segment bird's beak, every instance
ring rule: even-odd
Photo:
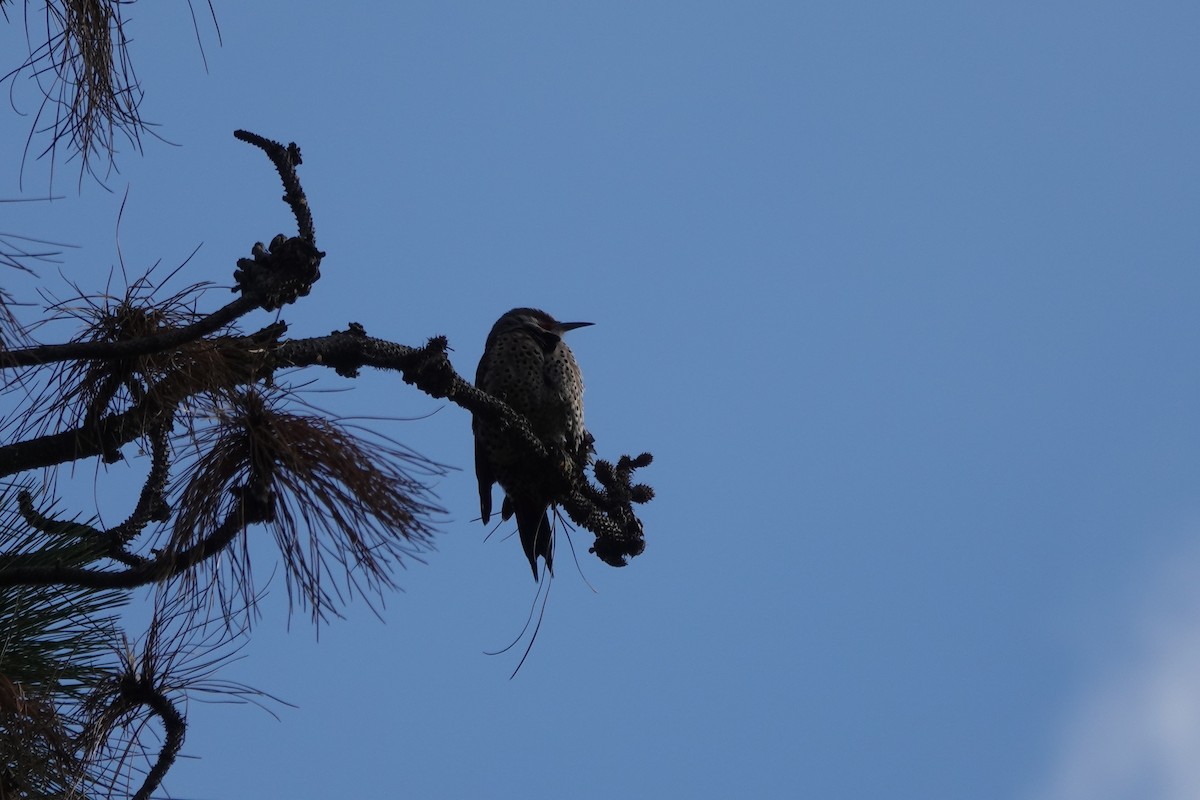
[[[568,331],[592,325],[595,324],[590,322],[568,322],[564,323],[558,323],[558,328],[564,333]]]

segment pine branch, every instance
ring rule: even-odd
[[[0,562],[0,587],[61,585],[94,589],[128,589],[163,581],[187,571],[220,552],[248,525],[268,520],[270,512],[251,492],[243,492],[219,526],[195,544],[176,553],[160,553],[156,558],[120,571],[111,571],[61,565],[32,564],[18,556],[9,556]]]
[[[591,551],[611,566],[621,566],[644,550],[643,527],[632,507],[653,499],[651,486],[631,483],[633,471],[650,464],[653,457],[647,452],[635,458],[622,456],[615,471],[608,462],[598,461],[594,470],[599,486],[591,485],[570,454],[552,453],[534,432],[527,419],[500,400],[480,390],[460,376],[449,362],[446,337],[433,337],[422,348],[415,348],[367,336],[362,326],[353,322],[348,329],[328,336],[282,342],[272,354],[275,368],[324,365],[347,377],[355,377],[362,366],[401,372],[403,379],[433,397],[447,399],[488,422],[495,429],[505,431],[530,455],[530,462],[543,473],[542,485],[559,486],[558,501],[575,522],[597,536]]]
[[[122,699],[129,708],[144,705],[160,718],[164,727],[164,740],[154,764],[147,774],[138,792],[133,796],[133,800],[148,800],[159,786],[181,749],[186,731],[186,720],[169,698],[147,676],[140,679],[128,674],[122,684]]]
[[[155,335],[114,342],[97,341],[35,346],[0,353],[0,369],[22,368],[56,362],[101,359],[125,359],[170,350],[200,339],[225,327],[256,308],[274,310],[309,293],[313,284],[320,276],[319,265],[325,254],[316,248],[315,228],[307,198],[295,169],[301,162],[299,147],[293,143],[286,146],[247,131],[237,130],[234,137],[261,148],[273,162],[285,186],[284,201],[288,204],[297,220],[299,236],[290,238],[279,233],[266,248],[260,241],[252,247],[252,258],[238,259],[233,291],[242,293],[239,298],[196,322]]]
[[[315,247],[315,227],[306,196],[302,188],[295,168],[302,164],[300,148],[293,142],[285,146],[280,143],[245,130],[236,130],[234,134],[235,138],[262,149],[273,163],[283,182],[285,191],[284,200],[291,208],[297,222],[299,237]]]
[[[151,433],[152,460],[151,466],[134,509],[126,520],[106,530],[72,520],[58,520],[45,515],[35,509],[30,491],[22,489],[17,495],[17,506],[26,523],[33,529],[50,535],[68,536],[96,545],[96,553],[131,566],[139,566],[145,563],[147,558],[127,552],[126,545],[152,521],[164,521],[170,517],[165,497],[166,484],[169,477],[170,458],[169,433],[171,425],[169,420]]]
[[[119,460],[121,447],[166,423],[177,407],[189,398],[204,392],[225,390],[241,385],[250,385],[267,375],[267,352],[287,326],[275,324],[249,336],[213,339],[204,369],[176,369],[150,386],[139,401],[125,411],[104,416],[92,423],[0,447],[0,477],[98,456],[110,461]]]
[[[243,295],[217,311],[192,324],[152,336],[116,342],[92,341],[37,346],[0,353],[0,369],[19,368],[64,361],[103,359],[121,359],[147,355],[176,348],[224,328],[237,319],[260,306],[261,298],[249,295]]]

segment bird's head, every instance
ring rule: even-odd
[[[592,322],[560,322],[544,311],[531,308],[516,308],[504,314],[496,324],[495,330],[506,329],[526,328],[560,337],[568,331],[592,325]]]

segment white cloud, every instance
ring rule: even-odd
[[[1031,797],[1035,800],[1191,800],[1200,799],[1200,552],[1192,551],[1157,572],[1147,584],[1146,599],[1126,619],[1113,625],[1111,641],[1105,646],[1109,662],[1068,711],[1048,774]]]

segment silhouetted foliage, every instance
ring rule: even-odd
[[[632,508],[652,498],[650,486],[631,483],[634,470],[650,465],[650,454],[595,463],[595,484],[540,442],[525,418],[460,377],[449,361],[447,340],[437,335],[418,348],[373,338],[357,322],[328,336],[290,340],[284,320],[247,332],[240,327],[254,311],[275,311],[306,297],[321,275],[313,216],[298,176],[300,149],[239,130],[234,136],[264,151],[280,175],[298,233],[255,244],[236,264],[232,302],[206,311],[207,283],[165,295],[147,274],[115,293],[74,286],[68,298],[47,298],[41,318],[21,323],[9,302],[0,302],[0,362],[7,408],[0,425],[0,797],[149,796],[156,791],[183,744],[187,724],[183,701],[199,692],[262,705],[278,702],[261,692],[216,679],[217,669],[243,643],[259,597],[248,545],[248,528],[263,525],[278,547],[290,603],[319,623],[336,616],[355,595],[372,606],[397,588],[396,569],[431,550],[438,507],[426,481],[445,467],[393,442],[308,406],[292,381],[301,372],[324,367],[351,379],[364,367],[393,371],[421,392],[450,401],[509,435],[562,491],[554,500],[576,524],[596,534],[592,553],[618,567],[643,550],[642,527]],[[42,69],[49,83],[42,112],[54,114],[49,152],[65,140],[87,164],[92,154],[111,153],[114,131],[138,141],[140,96],[128,59],[120,3],[112,0],[47,3],[56,32],[15,71]],[[114,464],[136,449],[149,456],[137,499],[123,520],[103,527],[93,515],[65,512],[56,494],[56,474],[91,459]],[[137,586],[155,589],[155,614],[146,634],[130,642],[116,615]],[[0,239],[0,263],[19,270],[54,253],[46,247],[15,248]],[[46,343],[38,336],[48,322],[71,322],[78,331],[68,342]]]

